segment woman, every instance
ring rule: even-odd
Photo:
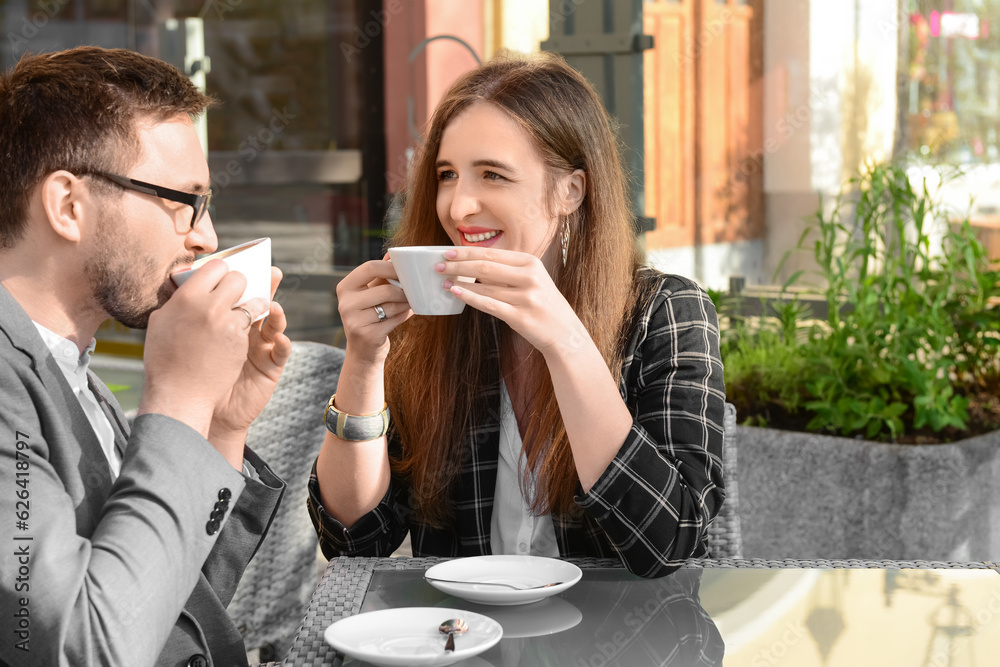
[[[525,59],[504,55],[463,76],[442,99],[409,174],[404,210],[393,245],[453,245],[436,267],[446,288],[468,305],[460,316],[413,317],[402,291],[385,280],[396,276],[390,261],[370,261],[356,268],[338,286],[339,307],[347,340],[346,357],[330,412],[354,431],[346,434],[333,417],[322,449],[311,482],[310,509],[325,555],[390,555],[410,531],[413,555],[464,556],[500,553],[619,558],[634,574],[650,577],[669,573],[688,557],[707,555],[706,528],[723,501],[721,450],[724,392],[715,310],[704,292],[688,280],[641,268],[624,174],[615,137],[601,101],[583,77],[555,55]],[[476,283],[452,283],[456,276],[475,277]]]

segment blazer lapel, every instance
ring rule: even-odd
[[[86,492],[85,496],[72,498],[77,505],[78,525],[82,534],[88,534],[83,526],[90,523],[99,516],[112,484],[111,473],[106,457],[84,411],[32,321],[5,288],[0,287],[0,322],[4,323],[4,331],[15,346],[31,358],[33,368],[59,413],[63,416],[68,432],[72,434],[79,447],[79,453],[65,448],[52,455],[68,459],[79,459],[75,462]]]
[[[471,441],[463,454],[463,472],[453,493],[457,503],[462,499],[475,498],[474,512],[459,515],[466,520],[459,530],[463,535],[475,535],[474,551],[460,550],[463,555],[492,554],[490,537],[496,487],[501,425],[501,406],[502,402],[500,362],[497,330],[495,320],[492,324],[494,346],[486,362],[485,384],[476,390],[474,413],[475,423],[469,433]]]
[[[94,392],[105,413],[113,427],[115,435],[115,443],[120,455],[124,454],[130,432],[130,425],[119,404],[111,391],[97,375],[88,370],[88,377],[90,389]]]
[[[85,462],[92,462],[93,466],[87,466],[87,474],[88,484],[99,479],[101,487],[109,489],[112,483],[110,468],[104,451],[78,399],[67,382],[55,359],[48,353],[41,366],[43,370],[39,375],[53,400],[58,403],[67,417],[71,432],[76,436],[82,452],[81,468],[85,466]]]

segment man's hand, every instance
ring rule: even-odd
[[[212,418],[208,439],[237,469],[242,470],[243,450],[249,426],[265,407],[273,392],[291,352],[291,340],[283,333],[287,323],[281,304],[272,301],[267,319],[253,324],[249,332],[249,346],[243,366],[231,390],[216,407]],[[271,294],[272,298],[282,277],[280,270],[272,266]]]
[[[247,315],[233,306],[245,288],[246,279],[240,272],[229,271],[226,264],[219,259],[207,263],[177,290],[164,305],[150,315],[144,346],[144,391],[138,414],[157,413],[172,417],[187,424],[207,437],[213,413],[221,401],[230,394],[247,357],[248,343]]]
[[[202,267],[174,293],[164,306],[151,314],[144,347],[145,388],[138,414],[155,413],[167,415],[187,424],[204,435],[237,470],[242,470],[243,447],[248,427],[267,403],[291,351],[291,341],[283,334],[287,321],[280,306],[272,302],[267,321],[247,326],[247,314],[233,306],[245,288],[246,280],[240,272],[232,271],[220,260],[213,260]],[[251,302],[244,306],[253,318],[264,312],[264,304]],[[272,267],[272,297],[281,279],[281,271]]]

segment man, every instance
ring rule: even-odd
[[[208,213],[210,174],[191,118],[210,103],[175,67],[129,51],[84,47],[63,52],[25,57],[0,80],[0,450],[0,665],[246,665],[245,647],[225,609],[244,569],[266,532],[285,485],[244,444],[249,425],[266,404],[291,350],[282,309],[273,303],[263,324],[250,323],[268,308],[263,303],[235,307],[246,280],[215,259],[177,289],[169,274],[189,267],[197,255],[215,250],[217,241]],[[86,368],[97,328],[109,316],[135,329],[146,327],[143,397],[131,430],[111,392]],[[272,294],[281,274],[272,268]]]

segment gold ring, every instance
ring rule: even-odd
[[[254,320],[254,318],[250,311],[245,308],[241,306],[238,306],[237,309],[243,312],[247,316],[248,322],[245,328],[248,330],[251,326]]]
[[[375,305],[373,307],[377,315],[380,322],[387,320],[387,316],[383,309],[380,305]]]

